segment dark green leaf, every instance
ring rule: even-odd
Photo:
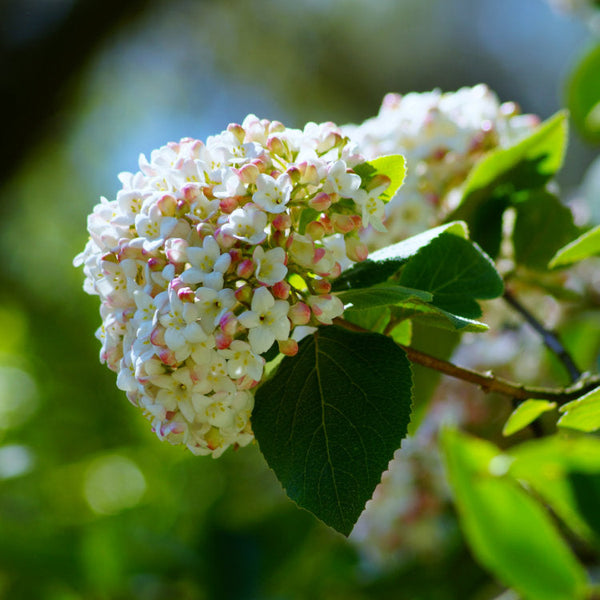
[[[421,248],[405,265],[398,282],[404,286],[427,291],[433,294],[432,304],[438,308],[458,316],[470,319],[479,317],[482,313],[475,299],[489,299],[501,295],[503,291],[503,282],[492,261],[476,244],[452,234],[442,233],[427,245]]]
[[[298,228],[298,232],[303,235],[305,233],[307,225],[318,218],[320,214],[317,210],[307,207],[302,210],[299,221]]]
[[[561,247],[577,236],[578,230],[574,223],[571,211],[554,195],[543,190],[537,190],[526,195],[526,200],[516,203],[517,215],[513,235],[513,240],[516,262],[534,269],[543,270],[547,269],[550,260]]]
[[[427,325],[452,331],[470,332],[482,332],[488,330],[488,326],[481,322],[466,318],[461,317],[439,308],[429,303],[420,302],[416,300],[404,303],[401,306],[392,308],[392,314],[395,319],[408,319],[421,322]]]
[[[344,313],[344,319],[367,330],[378,333],[382,333],[384,331],[390,320],[391,312],[389,307],[378,307],[374,308],[359,310],[346,309]]]
[[[508,148],[499,149],[490,153],[474,167],[465,184],[461,202],[456,210],[450,215],[450,219],[460,219],[467,222],[471,231],[471,238],[478,243],[494,257],[498,253],[500,243],[503,211],[510,205],[514,193],[543,187],[562,165],[567,141],[567,124],[565,112],[561,112],[544,122],[529,136],[518,143]]]
[[[596,474],[590,474],[585,472],[571,471],[569,475],[569,479],[579,512],[583,517],[590,528],[595,534],[597,541],[600,541],[600,473]]]
[[[461,222],[451,222],[406,239],[372,253],[367,260],[356,264],[335,280],[333,284],[333,291],[369,287],[387,280],[398,272],[410,257],[415,255],[418,251],[444,232],[451,233],[464,238],[468,238],[468,231],[465,224]]]
[[[515,481],[505,476],[510,460],[491,444],[448,429],[443,436],[443,444],[448,472],[465,535],[477,559],[502,581],[530,600],[575,600],[583,598],[585,593],[585,574],[565,542],[561,539],[550,518],[541,505],[528,495]]]
[[[298,355],[284,358],[275,375],[258,388],[252,422],[257,441],[264,456],[291,498],[329,525],[345,535],[349,534],[406,433],[411,411],[411,375],[409,362],[404,352],[388,337],[372,333],[359,334],[333,326],[321,328],[312,336],[301,341]]]
[[[425,302],[431,301],[433,297],[431,293],[424,291],[405,287],[389,283],[385,283],[366,288],[354,289],[339,292],[335,295],[346,305],[351,304],[353,310],[359,310],[400,304],[411,299],[418,299]]]
[[[600,121],[594,116],[600,100],[600,45],[596,45],[584,58],[574,71],[568,84],[567,102],[573,121],[581,133],[590,141],[596,143],[600,142]]]

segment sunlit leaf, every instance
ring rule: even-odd
[[[596,389],[578,399],[563,405],[559,410],[563,414],[557,423],[561,427],[575,429],[586,432],[592,432],[600,429],[600,389]]]
[[[390,339],[379,334],[369,333],[359,334],[333,326],[321,328],[312,336],[302,340],[297,356],[284,358],[274,376],[257,389],[252,423],[260,449],[289,496],[324,522],[345,535],[349,534],[406,433],[411,411],[411,375],[409,362],[404,352]]]
[[[600,254],[600,226],[597,226],[577,238],[556,252],[549,264],[549,268],[568,265],[582,260],[589,257]]]
[[[505,424],[502,432],[504,436],[509,436],[523,429],[536,420],[539,416],[548,411],[552,410],[556,407],[556,403],[545,400],[541,400],[529,399],[520,404],[511,414]]]
[[[579,131],[591,142],[600,142],[600,119],[596,116],[600,100],[600,62],[600,43],[590,50],[573,72],[568,85],[567,104],[574,122]]]
[[[380,197],[385,202],[389,202],[396,193],[403,183],[406,173],[406,166],[404,156],[398,155],[391,155],[381,156],[359,165],[354,168],[355,172],[359,174],[362,178],[367,180],[377,174],[385,175],[390,178],[390,185]]]
[[[540,505],[509,477],[505,475],[511,460],[502,454],[491,444],[448,429],[443,436],[443,444],[448,472],[465,535],[476,558],[500,580],[529,600],[575,600],[584,598],[585,574],[567,545],[560,537],[549,516]]]

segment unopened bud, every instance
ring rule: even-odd
[[[244,144],[246,132],[241,125],[232,123],[228,125],[227,130],[228,131],[233,134],[240,144]]]
[[[345,239],[346,253],[347,257],[351,260],[357,262],[361,262],[365,260],[368,256],[368,249],[365,243],[358,238],[353,237],[349,237]]]
[[[220,200],[219,205],[221,212],[225,214],[229,214],[235,210],[239,206],[239,202],[237,197],[227,197],[229,198],[224,198]]]
[[[365,189],[368,191],[372,191],[381,188],[378,193],[381,193],[387,189],[391,183],[391,179],[387,175],[381,174],[376,174],[369,182]]]
[[[217,331],[214,335],[215,341],[215,345],[217,349],[225,349],[229,347],[233,340],[231,336],[226,335],[223,331]]]
[[[255,164],[249,163],[239,169],[238,174],[241,182],[245,184],[252,184],[256,183],[257,178],[260,173],[258,168]]]
[[[285,145],[281,138],[277,136],[270,136],[267,140],[266,146],[272,154],[275,154],[281,156],[285,156],[287,152]]]
[[[334,213],[331,217],[331,221],[334,229],[337,233],[345,234],[351,232],[355,227],[355,223],[351,216]]]
[[[238,320],[236,316],[231,312],[226,312],[219,321],[219,326],[223,333],[231,337],[232,337],[236,334],[238,326]]]
[[[280,281],[273,285],[271,289],[274,297],[282,300],[286,300],[289,296],[291,289],[290,284],[285,281]]]
[[[176,201],[174,197],[169,195],[165,195],[157,201],[157,206],[163,216],[168,217],[174,216],[176,211],[177,205]]]
[[[290,238],[286,235],[284,231],[278,230],[273,232],[271,239],[273,244],[280,247],[285,248]]]
[[[178,298],[183,302],[195,302],[195,295],[194,291],[189,287],[185,286],[178,289],[177,292]]]
[[[165,254],[170,263],[178,263],[185,262],[187,255],[188,242],[186,240],[179,238],[170,238],[165,241]]]
[[[247,305],[251,304],[253,294],[252,289],[250,285],[245,284],[235,290],[234,294],[237,301],[243,304]]]
[[[294,340],[290,338],[286,340],[278,340],[279,351],[283,354],[287,356],[295,356],[298,352],[298,343]]]
[[[292,221],[290,216],[286,211],[277,215],[272,221],[272,225],[276,230],[283,231],[290,228],[292,224]]]
[[[310,287],[315,294],[328,294],[331,290],[331,284],[329,281],[322,279],[315,279],[310,281]]]
[[[322,215],[324,216],[320,217],[319,222],[325,227],[326,235],[330,235],[334,233],[334,229],[331,220],[328,215]]]
[[[298,184],[301,180],[302,174],[300,170],[296,165],[291,165],[286,171],[286,172],[290,178],[293,184]]]
[[[317,221],[311,221],[306,227],[305,233],[314,241],[322,239],[326,234],[326,230],[323,224]]]
[[[327,211],[331,205],[331,199],[330,195],[324,192],[321,192],[314,197],[315,198],[310,199],[308,203],[310,207],[319,212]]]
[[[298,302],[290,307],[288,312],[288,316],[293,325],[305,325],[310,322],[311,315],[311,311],[308,305],[302,302]]]

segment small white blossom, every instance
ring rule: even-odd
[[[256,269],[255,274],[258,281],[267,285],[271,286],[284,279],[287,273],[287,267],[285,266],[286,254],[283,248],[278,247],[266,251],[258,245],[253,252],[253,259],[256,264]]]
[[[276,179],[268,175],[262,174],[259,175],[256,182],[257,190],[253,195],[253,202],[268,212],[276,214],[284,212],[289,201],[292,189],[292,184],[288,174],[284,173]]]

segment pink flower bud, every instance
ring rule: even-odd
[[[217,331],[214,335],[215,341],[215,345],[217,349],[224,349],[228,348],[233,340],[233,338],[221,331]]]
[[[331,290],[331,284],[329,281],[322,279],[316,279],[311,281],[310,286],[315,294],[328,294]]]
[[[293,325],[305,325],[310,322],[311,315],[311,311],[308,305],[302,302],[298,302],[290,307],[288,312],[288,316]]]
[[[291,289],[290,284],[285,281],[280,281],[273,285],[271,289],[272,293],[274,297],[282,300],[286,300],[289,296]]]
[[[234,246],[236,242],[236,238],[223,232],[221,228],[219,228],[214,232],[214,236],[221,249],[227,250]]]
[[[245,259],[238,264],[236,270],[237,274],[240,278],[247,279],[252,276],[255,269],[255,263],[250,259]]]
[[[236,380],[236,386],[238,390],[249,390],[257,386],[259,382],[251,378],[247,375],[245,375]]]
[[[342,269],[340,262],[336,262],[333,267],[330,271],[328,276],[333,279],[337,278],[341,275]]]
[[[231,337],[233,337],[237,332],[238,325],[238,321],[235,315],[231,312],[226,312],[221,318],[219,322],[219,326],[223,333]]]
[[[334,229],[337,233],[341,233],[345,234],[350,232],[354,230],[355,226],[354,221],[351,216],[334,213],[331,217],[331,221]]]
[[[173,367],[177,367],[177,361],[175,357],[175,353],[171,350],[167,348],[162,348],[162,347],[158,350],[157,354],[162,363],[168,366]]]
[[[310,199],[308,203],[310,207],[317,211],[322,212],[328,210],[331,205],[331,196],[324,192],[320,192],[322,193],[317,194],[314,198]]]
[[[235,210],[239,205],[239,201],[237,197],[227,197],[229,198],[224,198],[220,200],[219,205],[220,211],[226,214],[229,214]]]
[[[195,302],[195,294],[193,290],[189,287],[185,286],[178,289],[177,292],[178,298],[183,302]]]
[[[238,175],[242,183],[247,184],[252,184],[256,183],[257,178],[260,173],[259,168],[255,164],[249,163],[246,164],[238,170]]]
[[[334,229],[331,220],[328,215],[324,215],[320,217],[319,222],[325,227],[326,235],[330,235],[334,233]]]
[[[317,264],[326,254],[327,250],[324,248],[315,248],[313,256],[313,264]]]
[[[319,185],[320,181],[319,175],[317,169],[314,165],[305,162],[298,164],[301,174],[301,178],[300,183],[306,184]]]
[[[293,184],[297,184],[301,181],[302,174],[300,170],[296,165],[291,165],[286,171],[286,172],[289,176]]]
[[[272,224],[273,228],[279,231],[284,231],[290,228],[292,224],[291,218],[287,211],[279,214],[273,219]]]
[[[207,235],[214,235],[214,227],[208,223],[199,223],[196,227],[197,234],[200,238],[201,242]]]
[[[350,260],[357,262],[361,262],[365,260],[368,256],[368,249],[365,243],[364,243],[358,238],[353,237],[349,237],[345,239],[346,250],[346,254]]]
[[[284,248],[290,243],[290,239],[285,232],[280,230],[277,230],[272,233],[271,240],[274,245]]]
[[[298,352],[298,343],[294,340],[290,338],[286,340],[278,340],[279,351],[283,354],[289,356],[295,356]]]
[[[285,145],[281,138],[277,136],[270,136],[267,140],[266,145],[270,152],[277,155],[281,156],[285,156],[287,154],[287,150]]]
[[[171,217],[175,215],[177,205],[176,201],[174,197],[169,195],[165,195],[157,202],[157,206],[163,216],[167,216]]]
[[[151,332],[150,336],[150,340],[153,345],[158,346],[165,346],[164,336],[165,328],[161,325],[156,325]]]
[[[317,221],[311,221],[306,227],[305,233],[314,241],[322,239],[326,234],[326,230],[323,224]]]
[[[238,124],[232,123],[228,125],[227,130],[234,135],[239,143],[242,144],[244,143],[246,133],[242,126]]]
[[[161,258],[150,257],[147,262],[149,269],[153,272],[157,272],[162,270],[166,265],[167,261]]]

